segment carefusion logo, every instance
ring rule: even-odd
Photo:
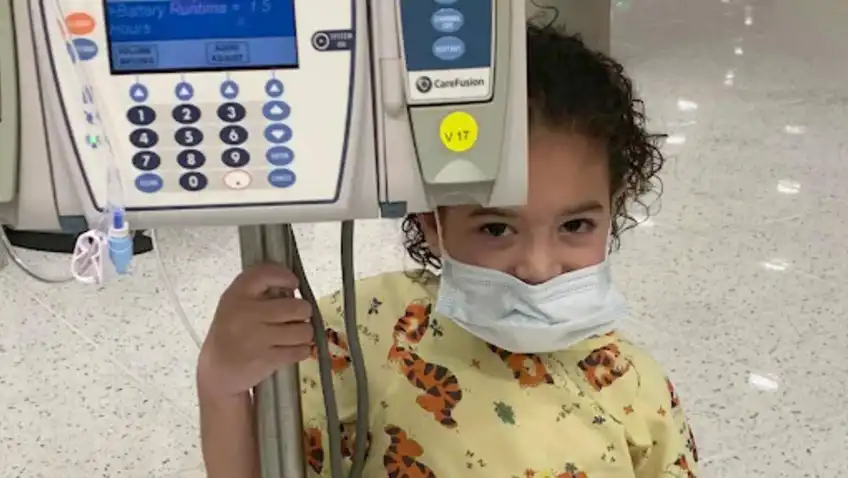
[[[434,89],[459,89],[484,87],[486,84],[486,79],[481,77],[472,77],[445,79],[432,79],[427,76],[420,76],[415,83],[416,88],[421,94],[426,94]]]

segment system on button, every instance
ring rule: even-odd
[[[330,45],[330,39],[328,34],[323,32],[319,32],[314,34],[312,38],[312,43],[313,47],[317,50],[322,51],[326,50]]]
[[[224,175],[223,180],[225,186],[231,189],[238,190],[246,188],[252,183],[252,177],[248,172],[243,170],[235,170],[229,172]]]

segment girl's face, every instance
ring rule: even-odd
[[[474,206],[461,206],[442,208],[440,214],[443,242],[439,237],[433,213],[420,216],[426,239],[433,253],[440,256],[443,250],[455,260],[468,264],[498,270],[512,275],[529,284],[543,283],[561,274],[597,264],[604,261],[611,218],[611,198],[607,151],[580,135],[549,131],[544,128],[534,128],[530,135],[528,203],[524,206],[511,208],[485,208]]]

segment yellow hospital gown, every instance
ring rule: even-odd
[[[616,334],[591,338],[563,352],[542,355],[514,354],[484,343],[433,311],[439,278],[396,271],[357,282],[358,329],[368,374],[370,401],[370,418],[365,478],[475,478],[627,478],[696,478],[698,451],[671,382],[653,358]],[[342,425],[342,446],[346,467],[353,452],[356,403],[355,382],[342,320],[342,299],[338,293],[321,301],[330,344],[334,382]],[[304,440],[309,476],[330,476],[325,415],[316,359],[306,361],[301,368],[305,425]]]

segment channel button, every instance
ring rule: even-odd
[[[435,30],[442,33],[455,33],[461,29],[465,22],[463,14],[458,10],[451,8],[442,8],[435,12],[431,18],[431,23]]]

